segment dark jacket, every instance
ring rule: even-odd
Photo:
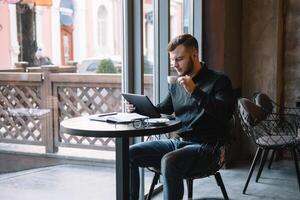
[[[192,94],[188,94],[182,86],[178,84],[170,84],[168,94],[164,101],[156,106],[160,113],[169,114],[175,113],[176,117],[182,121],[183,126],[178,133],[183,139],[193,141],[214,143],[220,141],[229,141],[229,132],[227,124],[233,113],[234,105],[234,100],[231,82],[229,78],[223,74],[209,69],[204,65],[193,79],[196,85],[196,89]]]

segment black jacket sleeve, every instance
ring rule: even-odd
[[[230,79],[224,75],[221,75],[214,83],[213,90],[209,93],[207,93],[202,90],[198,87],[196,87],[196,88],[192,94],[192,97],[196,99],[198,101],[198,105],[203,108],[206,113],[219,121],[224,122],[228,121],[231,117],[233,113],[234,107],[234,100],[232,87]]]
[[[174,111],[172,100],[170,92],[169,91],[166,97],[161,103],[157,104],[157,106],[156,106],[159,113],[168,114],[169,114],[169,115],[173,113]]]

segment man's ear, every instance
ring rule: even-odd
[[[193,55],[194,59],[198,59],[198,50],[196,49],[193,50]]]

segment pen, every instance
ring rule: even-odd
[[[110,112],[112,113],[107,113],[99,114],[98,117],[102,117],[107,116],[116,115],[118,113],[116,112]]]

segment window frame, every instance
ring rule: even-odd
[[[143,0],[123,0],[123,55],[122,92],[127,92],[139,94],[143,94],[144,88],[144,69],[143,26]],[[167,50],[167,46],[170,39],[170,0],[154,0],[154,53],[155,51],[154,60],[153,85],[154,91],[154,102],[155,104],[163,100],[168,91],[167,77],[169,74],[169,56]],[[188,30],[199,42],[199,54],[201,60],[202,58],[202,0],[191,0],[189,25]],[[141,139],[130,140],[130,144],[141,141]],[[117,138],[116,145],[121,145]],[[141,187],[140,193],[143,194],[143,187]],[[139,199],[143,199],[141,194]],[[141,176],[141,180],[143,180],[143,176]]]

